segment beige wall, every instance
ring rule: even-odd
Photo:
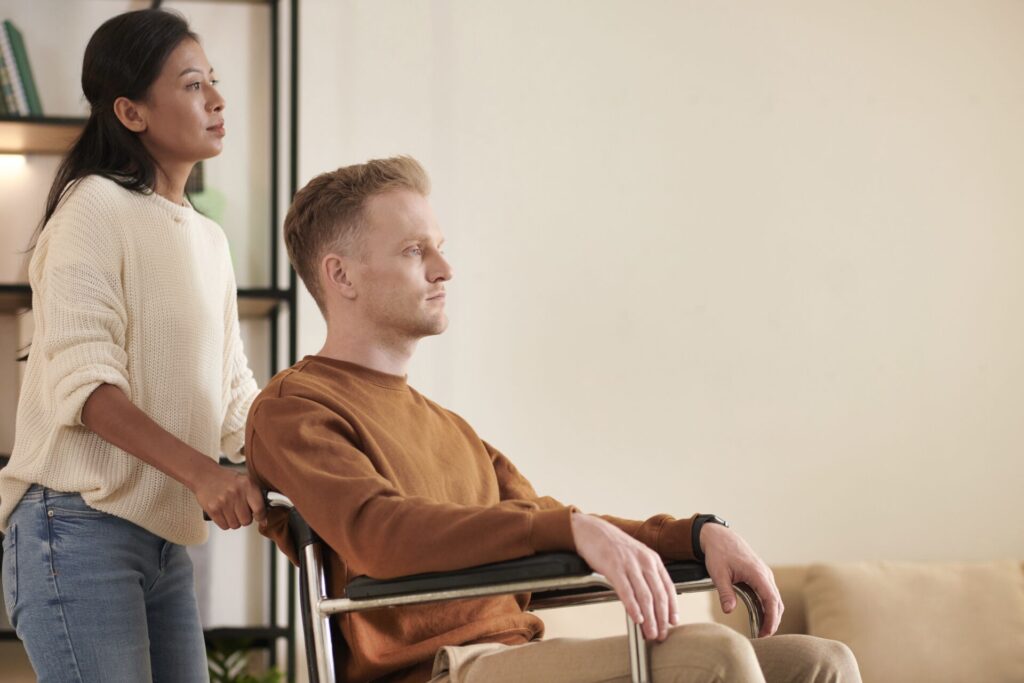
[[[1024,474],[1024,232],[1024,85],[1024,2],[953,2],[350,2],[302,1],[301,183],[320,171],[375,156],[411,152],[427,165],[457,275],[450,286],[450,331],[422,344],[412,383],[469,419],[483,436],[511,455],[539,489],[591,510],[633,515],[714,511],[728,517],[769,561],[1024,558],[1024,519],[1018,503]],[[300,350],[315,353],[324,333],[316,308],[305,299]]]

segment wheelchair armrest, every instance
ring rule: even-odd
[[[675,561],[664,564],[671,579],[674,583],[686,583],[708,579],[709,575],[705,566],[703,563],[694,561]]]
[[[514,592],[532,592],[531,603],[534,609],[615,599],[614,593],[605,579],[595,574],[579,556],[573,553],[543,553],[538,555],[450,572],[427,573],[386,580],[376,580],[369,577],[356,577],[346,588],[346,599],[325,601],[333,604],[327,613],[357,609],[372,609],[369,601],[380,600],[385,606],[498,593],[487,588],[506,586]],[[713,587],[705,567],[702,563],[690,561],[666,562],[666,568],[678,592],[708,590]],[[320,541],[286,496],[272,491],[264,491],[264,499],[267,507],[283,507],[289,511],[289,526],[299,553],[308,546],[316,547]],[[750,617],[751,635],[755,637],[764,617],[763,608],[757,595],[748,585],[736,584],[737,595],[746,606]]]
[[[543,579],[583,576],[593,573],[591,569],[576,553],[555,552],[539,554],[513,560],[487,564],[455,571],[426,573],[384,580],[379,580],[364,576],[353,579],[346,588],[347,599],[358,600],[392,597]],[[294,504],[285,496],[275,491],[262,491],[267,507],[282,507],[289,510],[289,523],[299,548],[318,540],[316,536],[294,508]],[[700,562],[682,561],[666,563],[666,568],[673,582],[677,584],[708,580],[706,568]],[[597,586],[593,587],[546,591],[543,595],[554,597],[608,590]]]
[[[447,591],[484,586],[533,580],[589,575],[593,570],[575,553],[556,552],[539,554],[527,557],[448,572],[425,573],[385,580],[379,580],[364,576],[353,579],[346,588],[346,596],[352,600],[402,596],[428,592]],[[704,565],[696,562],[669,562],[666,567],[674,583],[686,583],[708,579]],[[601,587],[589,587],[545,592],[545,596],[563,596],[605,590]]]
[[[532,609],[540,609],[598,602],[616,598],[613,591],[609,587],[592,585],[580,587],[557,588],[533,592],[530,604]],[[678,592],[685,592],[710,589],[710,579],[704,564],[694,561],[675,561],[664,564]]]
[[[592,571],[579,556],[572,553],[543,553],[523,558],[482,565],[457,571],[425,573],[385,580],[379,580],[364,576],[353,579],[346,588],[346,596],[352,600],[394,597],[429,592],[445,591],[540,579],[587,575]]]

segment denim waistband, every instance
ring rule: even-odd
[[[23,500],[27,499],[34,501],[59,497],[76,496],[80,496],[80,492],[75,491],[71,492],[62,492],[51,489],[39,484],[32,484],[22,497]]]

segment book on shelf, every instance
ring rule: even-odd
[[[17,115],[17,104],[14,98],[13,87],[4,51],[0,48],[0,112],[4,115]],[[0,28],[1,33],[3,28]]]
[[[41,116],[43,112],[35,82],[30,66],[23,36],[10,20],[5,20],[0,28],[0,70],[3,81],[6,114],[24,116]],[[10,87],[8,96],[7,82]]]
[[[12,46],[18,71],[25,93],[30,115],[35,116],[42,116],[43,112],[35,81],[32,73],[24,40],[22,33],[8,20],[4,20],[4,29]]]

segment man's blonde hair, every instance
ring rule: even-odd
[[[365,225],[363,213],[366,201],[372,197],[393,189],[408,189],[427,197],[430,191],[430,181],[423,167],[411,156],[397,156],[344,167],[318,175],[297,192],[285,218],[284,237],[290,261],[323,313],[326,313],[322,287],[319,278],[319,262],[329,250],[345,255],[356,255]]]

